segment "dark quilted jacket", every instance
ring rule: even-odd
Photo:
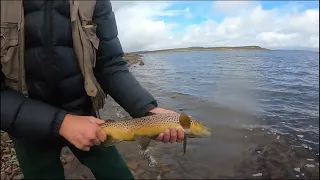
[[[81,115],[91,115],[92,106],[90,98],[86,95],[83,84],[83,80],[73,48],[70,19],[69,3],[68,0],[40,0],[34,1],[28,0],[24,0],[25,16],[25,61],[26,75],[29,93],[29,98],[26,98],[20,94],[7,88],[1,82],[1,129],[8,132],[11,136],[21,136],[29,138],[36,138],[49,139],[58,136],[59,129],[66,113],[71,113]],[[99,49],[97,53],[97,62],[95,70],[95,74],[104,91],[112,97],[133,117],[144,116],[148,110],[158,105],[155,100],[137,81],[129,71],[126,63],[121,56],[123,55],[123,51],[117,35],[118,35],[115,18],[110,2],[106,0],[99,0],[96,5],[93,20],[97,27],[97,35],[100,40]]]

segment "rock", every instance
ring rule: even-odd
[[[127,165],[130,169],[134,170],[138,167],[138,163],[135,161],[129,161],[127,164]]]
[[[6,173],[1,171],[1,178],[2,180],[6,178]]]
[[[137,177],[141,175],[145,172],[143,169],[137,169],[137,172],[136,170],[135,174]]]
[[[262,173],[256,173],[258,174],[254,174],[251,176],[256,177],[261,177],[262,175]]]
[[[314,168],[316,166],[312,164],[306,164],[305,166],[308,168]]]
[[[139,64],[140,66],[144,65],[144,62],[142,61],[141,60]]]
[[[13,179],[20,180],[24,178],[23,174],[19,174],[15,176],[14,175]]]
[[[85,175],[82,175],[78,178],[83,179],[87,179],[89,178]]]
[[[142,160],[140,164],[139,162],[139,166],[143,169],[145,170],[149,169],[149,165],[147,161],[145,160],[143,160],[143,162]]]
[[[4,146],[6,146],[8,142],[9,143],[12,142],[12,141],[7,133],[3,133],[1,136],[1,142],[2,142]]]

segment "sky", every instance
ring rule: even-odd
[[[318,1],[274,1],[267,0],[261,1],[229,1],[111,1],[117,22],[120,42],[125,52],[174,48],[198,46],[206,47],[223,46],[238,46],[255,45],[272,49],[302,49],[319,50],[319,5]]]

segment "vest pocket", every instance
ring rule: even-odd
[[[99,40],[96,34],[96,25],[94,24],[90,24],[83,26],[83,29],[89,40],[91,45],[95,48],[93,50],[90,46],[87,50],[92,49],[93,53],[92,54],[94,57],[91,58],[92,62],[92,66],[94,67],[96,63],[96,52],[94,51],[97,51],[99,46]]]
[[[17,90],[18,89],[19,67],[19,34],[18,23],[2,23],[1,26],[1,59],[2,71],[3,73],[6,77],[5,81],[7,85],[8,85],[12,88]]]
[[[94,24],[89,24],[91,25],[87,25],[83,27],[84,30],[86,34],[91,42],[95,49],[98,49],[99,45],[99,40],[96,34],[96,25]]]

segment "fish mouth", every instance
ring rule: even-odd
[[[206,138],[211,137],[211,132],[209,131],[207,131],[198,135],[192,134],[186,134],[184,135],[188,138]]]

